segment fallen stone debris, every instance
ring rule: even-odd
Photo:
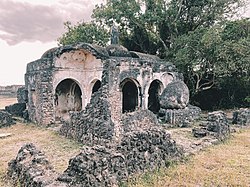
[[[0,128],[13,125],[14,123],[15,125],[15,120],[13,118],[11,114],[4,110],[0,110]]]
[[[21,185],[19,186],[29,186],[38,187],[47,186],[53,182],[56,178],[58,174],[56,173],[44,154],[44,153],[39,150],[31,143],[30,144],[26,144],[19,150],[17,155],[15,159],[11,160],[8,164],[8,168],[7,175],[16,183]]]
[[[250,108],[244,108],[240,109],[234,112],[233,115],[233,124],[237,124],[243,126],[249,126],[250,124]]]
[[[204,137],[208,135],[211,135],[215,137],[219,140],[224,140],[230,136],[230,128],[228,120],[226,114],[222,111],[213,111],[215,112],[208,113],[207,120],[202,122],[199,127],[194,127],[192,130],[193,135],[198,138]]]

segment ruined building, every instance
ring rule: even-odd
[[[44,53],[41,58],[27,65],[27,71],[25,75],[25,82],[28,93],[28,100],[27,107],[31,121],[44,125],[52,124],[61,119],[68,120],[70,112],[84,110],[87,104],[90,103],[91,95],[104,85],[108,85],[108,96],[111,101],[111,108],[112,118],[119,121],[121,114],[139,109],[148,109],[156,113],[160,110],[159,97],[168,84],[174,81],[182,80],[182,75],[178,73],[174,65],[162,60],[155,56],[130,51],[119,45],[111,45],[106,48],[83,43],[73,46],[60,47],[51,49]],[[183,102],[187,104],[188,98]]]
[[[119,182],[125,180],[131,175],[153,169],[167,166],[173,161],[179,160],[183,154],[183,150],[175,142],[165,127],[170,124],[172,125],[185,126],[199,116],[200,112],[199,108],[189,105],[189,91],[183,80],[182,74],[178,72],[174,65],[155,56],[129,51],[118,43],[118,37],[113,37],[112,44],[105,48],[99,46],[83,43],[55,48],[49,50],[43,54],[41,58],[28,64],[25,76],[25,89],[21,92],[28,97],[19,99],[26,103],[28,118],[35,123],[46,126],[59,123],[60,133],[69,138],[84,143],[81,153],[70,160],[68,168],[60,175],[49,169],[47,164],[35,171],[28,162],[28,166],[17,164],[19,160],[30,158],[27,153],[23,158],[23,151],[39,158],[44,156],[41,152],[37,151],[34,145],[28,144],[21,149],[16,159],[9,164],[9,176],[16,178],[21,184],[28,185],[40,183],[44,186],[118,186]],[[36,166],[36,159],[32,159],[32,164]],[[49,178],[44,178],[48,173],[50,173]],[[45,159],[44,163],[49,163]]]

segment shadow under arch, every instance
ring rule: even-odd
[[[91,95],[92,94],[96,92],[100,89],[101,85],[101,81],[99,79],[95,79],[93,80],[92,80],[90,85],[91,87],[90,86],[91,91]]]
[[[130,78],[126,78],[121,82],[120,86],[122,93],[122,111],[123,113],[127,112],[131,112],[135,111],[139,104],[138,98],[139,96],[140,90],[140,86],[138,82],[138,81],[135,80]]]
[[[74,111],[81,111],[82,109],[82,93],[81,89],[79,85],[75,80],[70,78],[66,78],[58,83],[55,90],[54,103],[55,106],[56,120],[62,118],[66,121],[69,117],[69,112]]]
[[[149,88],[148,93],[148,110],[152,111],[154,113],[158,113],[158,112],[160,109],[159,96],[163,90],[163,84],[160,80],[156,79],[152,81]]]

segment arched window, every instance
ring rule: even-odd
[[[123,81],[122,92],[122,113],[129,112],[135,111],[135,110],[138,105],[138,89],[135,83],[130,79],[126,79]]]
[[[82,108],[82,92],[77,82],[71,79],[64,79],[66,80],[62,80],[57,86],[55,92],[54,98],[54,102],[56,109],[56,115],[57,117],[61,117],[68,116],[68,112],[71,111],[80,111]]]
[[[160,107],[159,101],[159,97],[161,90],[161,88],[163,84],[158,80],[155,80],[151,82],[148,92],[149,97],[148,98],[148,109],[153,112],[156,113],[159,111]]]
[[[99,80],[97,80],[93,86],[92,90],[92,94],[99,90],[99,89],[101,86],[101,81]]]

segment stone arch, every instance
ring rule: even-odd
[[[174,74],[170,72],[166,72],[168,73],[164,73],[161,77],[160,79],[164,86],[165,87],[170,83],[174,81],[176,78]]]
[[[127,79],[124,79],[120,85],[120,86],[122,93],[122,111],[123,113],[127,112],[131,112],[136,110],[136,109],[139,105],[139,95],[141,95],[140,91],[141,92],[139,84],[136,80],[129,78],[125,78]]]
[[[91,81],[91,89],[90,87],[91,91],[92,94],[99,90],[101,86],[101,81],[98,79],[93,79],[95,80]]]
[[[149,87],[148,92],[148,110],[153,111],[151,112],[157,113],[160,109],[159,96],[161,93],[164,87],[162,82],[160,80],[156,79],[152,81]]]
[[[56,118],[62,118],[66,121],[69,117],[69,112],[74,111],[78,111],[82,110],[82,91],[79,85],[74,79],[66,78],[58,83],[55,89],[54,103],[55,109]]]

